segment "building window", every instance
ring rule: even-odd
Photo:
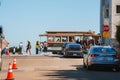
[[[119,13],[120,13],[120,5],[117,5],[116,8],[116,12]]]
[[[107,18],[109,17],[109,9],[107,9],[109,8],[105,9],[105,16],[104,14],[105,18]]]

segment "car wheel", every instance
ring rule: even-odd
[[[86,68],[85,62],[83,65],[84,68]]]
[[[52,54],[57,54],[57,52],[53,51]]]
[[[120,68],[119,67],[115,67],[111,69],[114,70],[112,71],[119,72],[120,70]]]
[[[120,71],[119,67],[117,67],[116,70],[118,73]]]
[[[86,70],[91,70],[92,69],[90,65],[89,67],[88,63],[86,67],[88,69]]]
[[[83,61],[83,67],[86,68],[86,66],[84,60]]]

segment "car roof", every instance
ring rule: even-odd
[[[81,44],[75,43],[69,43],[66,45],[79,45]]]

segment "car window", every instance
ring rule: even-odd
[[[115,49],[111,48],[94,48],[93,51],[95,53],[99,53],[97,54],[102,53],[115,54],[116,53]]]
[[[71,45],[73,44],[69,45],[70,48],[80,48],[80,45]]]
[[[65,48],[67,44],[74,44],[72,43],[64,43],[63,48]]]

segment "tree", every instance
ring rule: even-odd
[[[118,27],[117,25],[116,34],[116,40],[117,40],[120,46],[120,24]]]

